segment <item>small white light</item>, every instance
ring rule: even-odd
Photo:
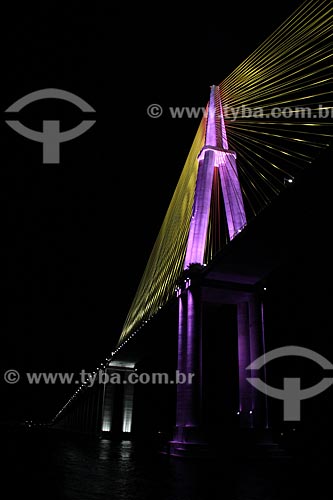
[[[287,183],[293,183],[294,178],[293,180],[293,178],[284,178],[284,184]]]

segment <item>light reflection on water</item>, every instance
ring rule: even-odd
[[[30,498],[48,500],[197,500],[211,499],[242,500],[288,500],[302,497],[302,493],[312,492],[317,500],[324,500],[331,498],[328,494],[329,490],[324,479],[328,477],[324,467],[302,460],[292,460],[284,454],[272,454],[264,459],[256,456],[235,460],[221,450],[221,460],[204,462],[173,459],[157,453],[150,446],[134,444],[129,441],[115,442],[104,439],[70,437],[55,433],[41,435],[12,433],[1,437],[7,464],[4,477],[3,488],[7,481],[11,494],[8,498]]]

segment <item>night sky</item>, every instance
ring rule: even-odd
[[[70,2],[64,7],[52,4],[35,3],[3,17],[1,48],[2,111],[29,92],[46,88],[58,88],[77,94],[96,110],[96,123],[86,134],[61,146],[61,161],[59,165],[42,165],[42,145],[25,139],[6,126],[4,119],[0,122],[1,160],[0,202],[1,206],[1,368],[31,371],[71,371],[94,368],[114,347],[185,161],[200,119],[171,119],[167,111],[169,106],[205,106],[208,100],[210,85],[219,83],[276,28],[301,2],[284,0],[262,7],[262,2],[212,2],[186,16],[156,7],[154,11],[143,7],[112,7],[102,1],[84,8],[80,2]],[[68,387],[28,387],[23,383],[7,387],[1,380],[2,402],[1,419],[48,418],[57,411],[71,391]],[[82,118],[82,113],[69,103],[44,101],[27,107],[20,117],[28,127],[40,129],[42,119],[61,119],[63,129],[73,128]],[[159,103],[165,111],[160,119],[148,118],[146,110],[151,103]]]

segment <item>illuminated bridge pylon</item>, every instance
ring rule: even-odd
[[[231,240],[246,226],[246,217],[242,193],[237,171],[236,158],[236,152],[229,150],[221,100],[218,87],[212,85],[208,109],[208,115],[206,125],[205,144],[198,157],[199,163],[193,207],[193,211],[191,221],[184,265],[185,269],[192,263],[204,264],[208,227],[212,201],[212,192],[214,173],[214,168],[218,169],[218,173],[221,185],[229,239]]]
[[[203,381],[206,362],[202,350],[204,331],[204,304],[212,302],[236,305],[237,312],[239,389],[238,406],[234,410],[242,428],[255,428],[259,422],[267,427],[267,415],[260,415],[254,392],[246,380],[246,369],[250,362],[263,351],[263,316],[262,305],[254,291],[245,291],[243,285],[235,275],[231,280],[239,285],[238,291],[230,290],[220,283],[218,292],[204,282],[196,283],[190,270],[204,266],[212,207],[213,186],[220,183],[229,240],[233,240],[235,236],[243,230],[247,223],[242,193],[237,171],[236,152],[229,149],[220,96],[218,87],[212,86],[207,111],[205,142],[198,156],[199,164],[184,265],[184,270],[188,270],[187,277],[178,288],[179,311],[178,320],[178,360],[177,369],[188,376],[195,374],[191,384],[177,385],[177,401],[176,426],[173,440],[170,443],[170,454],[176,456],[199,455],[205,452],[206,440],[203,395],[206,386]],[[216,285],[221,279],[215,277]],[[215,223],[220,223],[219,216]]]

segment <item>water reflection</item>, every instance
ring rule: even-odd
[[[102,439],[99,442],[99,452],[98,456],[99,460],[103,461],[109,459],[110,452],[111,442],[110,440]]]
[[[220,460],[203,462],[197,461],[185,461],[158,454],[148,443],[133,444],[129,441],[116,442],[104,439],[89,439],[77,436],[66,436],[55,433],[40,435],[15,434],[2,436],[7,466],[2,484],[4,489],[8,481],[11,498],[26,498],[58,500],[199,500],[220,498],[230,500],[283,500],[299,498],[311,491],[317,500],[325,500],[329,498],[329,466],[318,456],[313,459],[304,456],[293,458],[279,450],[273,450],[264,457],[260,456],[232,457],[222,448]]]

